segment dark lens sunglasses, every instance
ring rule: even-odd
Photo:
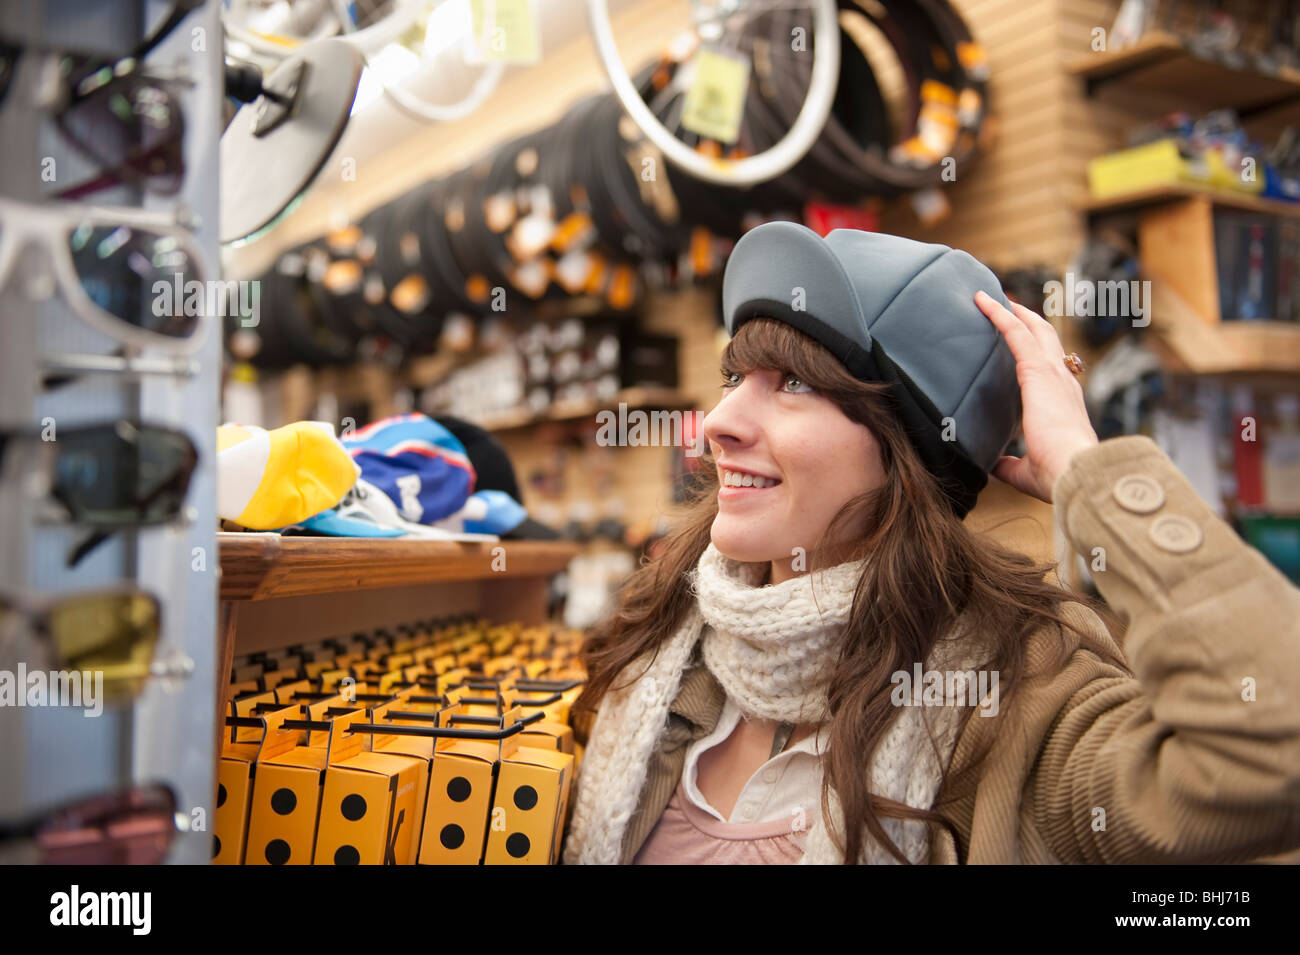
[[[54,865],[158,865],[165,860],[177,832],[176,797],[172,788],[162,783],[82,798],[23,821],[10,824],[0,823],[0,844],[8,848],[14,844],[27,842],[34,845],[38,863]]]
[[[0,465],[8,454],[17,454],[27,468],[34,459],[47,479],[49,497],[61,507],[72,522],[97,529],[95,534],[76,548],[68,560],[72,567],[117,529],[168,523],[180,517],[199,455],[190,437],[177,429],[125,420],[84,427],[56,429],[50,435],[39,431],[0,431]]]
[[[184,307],[182,295],[159,297],[158,290],[184,289],[207,280],[214,274],[192,234],[177,225],[175,214],[123,208],[102,209],[69,203],[33,204],[0,197],[0,288],[6,285],[22,266],[21,251],[30,245],[39,246],[50,262],[62,297],[84,321],[128,346],[162,347],[174,352],[190,352],[200,347],[201,311]]]
[[[56,192],[58,198],[78,199],[121,184],[135,185],[162,195],[174,195],[182,185],[184,120],[170,80],[151,72],[140,63],[203,0],[178,0],[151,34],[126,55],[115,61],[104,56],[61,53],[59,60],[59,89],[54,114],[56,125],[69,142],[99,166],[101,171],[87,180]],[[11,39],[0,38],[0,106],[4,103],[23,45]]]

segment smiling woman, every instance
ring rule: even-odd
[[[852,638],[827,640],[807,688],[825,689],[830,720],[794,720],[801,735],[821,728],[823,771],[849,816],[870,824],[894,810],[917,819],[931,815],[869,799],[866,757],[886,740],[896,709],[890,697],[890,674],[930,658],[937,642],[963,612],[973,633],[1006,635],[976,662],[1000,674],[1000,691],[1005,701],[1021,675],[1029,633],[1060,618],[1066,592],[1043,578],[1051,569],[968,531],[910,444],[886,384],[857,380],[819,343],[783,322],[757,316],[740,328],[722,358],[723,397],[703,421],[712,454],[704,458],[707,486],[659,561],[632,577],[619,613],[591,643],[589,694],[598,692],[638,657],[674,633],[693,594],[674,583],[696,567],[708,550],[724,575],[760,572],[747,580],[780,586],[870,555],[864,569],[833,585],[831,575],[820,575],[807,594],[783,589],[766,615],[755,594],[741,595],[747,619],[775,629],[778,644],[809,638],[806,628],[782,626],[800,614],[792,602],[805,598],[815,619],[834,618]],[[701,756],[700,792],[729,793],[736,803],[740,785],[764,765],[778,719],[751,712],[736,724],[737,734]],[[727,472],[767,475],[780,483],[760,490],[723,485]],[[798,698],[805,688],[788,679],[776,696]],[[799,776],[792,758],[774,764],[789,781]],[[821,794],[802,800],[811,826]],[[690,731],[695,740],[718,728],[697,723]],[[786,826],[790,842],[802,849],[803,834]],[[850,851],[861,852],[862,833],[850,833]],[[794,662],[792,651],[772,648],[786,666]],[[857,590],[876,600],[854,602]],[[845,656],[832,667],[832,648]]]
[[[794,223],[772,222],[747,232],[733,251],[724,282],[724,315],[733,337],[722,358],[722,396],[703,424],[710,445],[699,492],[658,555],[627,580],[615,612],[590,634],[582,652],[590,679],[574,713],[593,717],[564,851],[565,862],[974,863],[1245,861],[1300,845],[1292,816],[1300,786],[1300,592],[1208,509],[1160,448],[1140,434],[1097,443],[1077,383],[1050,322],[1006,301],[990,272],[963,252],[884,235],[836,229],[824,239]],[[970,530],[962,520],[990,474],[1054,505],[1058,523],[1074,550],[1108,556],[1099,600],[1065,589],[1051,575],[1055,569]],[[1242,706],[1240,676],[1255,667],[1288,684],[1269,710]],[[931,673],[998,695],[928,693]],[[1000,454],[1021,426],[1028,451],[1022,459]],[[915,694],[895,693],[899,672],[918,674]],[[1195,699],[1170,674],[1194,674]],[[781,288],[802,302],[797,310],[781,302]],[[1234,620],[1232,642],[1219,631]]]
[[[883,403],[884,386],[854,380],[823,348],[786,324],[770,319],[755,319],[744,326],[728,348],[722,364],[724,396],[703,421],[704,432],[716,454],[716,474],[722,487],[717,494],[718,515],[712,526],[712,541],[724,553],[743,562],[771,562],[773,584],[794,576],[796,562],[804,558],[798,572],[807,568],[806,555],[830,544],[843,545],[862,538],[864,527],[861,516],[840,530],[834,540],[820,541],[836,512],[851,501],[867,494],[885,482],[880,449],[863,407],[874,397]],[[737,488],[729,475],[760,475],[774,483],[758,492],[744,486]]]

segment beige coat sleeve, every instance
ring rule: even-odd
[[[1101,863],[1245,861],[1300,846],[1300,591],[1210,509],[1156,443],[1143,435],[1112,438],[1077,455],[1052,490],[1056,519],[1069,544],[1084,557],[1100,593],[1130,623],[1123,647],[1133,677],[1110,668],[1072,693],[1051,724],[1029,780],[1034,826],[1055,855],[1068,862]]]

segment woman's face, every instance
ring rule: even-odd
[[[806,571],[831,519],[847,501],[884,483],[878,443],[869,429],[845,416],[838,405],[795,377],[768,369],[730,377],[720,401],[702,422],[719,472],[718,512],[711,530],[712,543],[724,555],[742,562],[772,562],[772,584]],[[843,535],[860,535],[864,529],[848,527]],[[751,482],[751,486],[733,486],[737,477]]]

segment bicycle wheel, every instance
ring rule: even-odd
[[[703,155],[678,138],[643,101],[619,54],[610,22],[606,0],[588,0],[589,21],[600,57],[616,93],[630,117],[670,162],[699,179],[724,186],[745,187],[770,180],[791,169],[816,141],[829,116],[839,77],[839,34],[835,0],[805,0],[813,15],[812,41],[813,53],[809,85],[797,118],[779,142],[757,154],[739,159]],[[769,0],[735,0],[723,9],[701,2],[692,2],[695,32],[722,46],[736,38],[737,23],[741,34],[750,19],[786,4]]]

